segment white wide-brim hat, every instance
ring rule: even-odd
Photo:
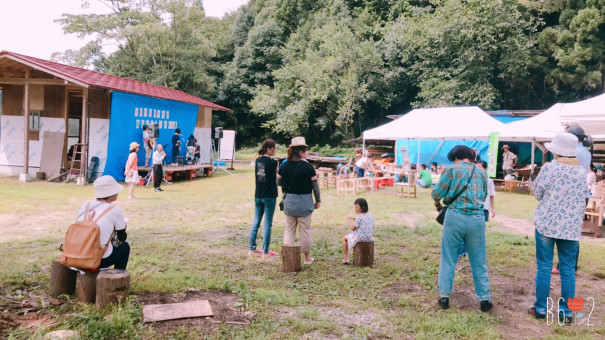
[[[130,149],[131,151],[140,146],[141,145],[136,142],[132,142],[131,144],[130,142]]]
[[[95,192],[95,198],[106,198],[114,195],[119,193],[123,188],[123,186],[117,183],[117,182],[111,175],[105,175],[95,180],[93,184]]]
[[[545,143],[545,147],[551,152],[560,156],[568,157],[572,157],[576,156],[576,147],[578,143],[578,138],[574,135],[570,133],[564,132],[556,135],[553,140],[549,143]]]
[[[291,142],[290,147],[301,146],[309,147],[308,146],[306,143],[305,137],[300,136],[292,138]]]

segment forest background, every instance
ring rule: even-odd
[[[404,113],[412,108],[463,105],[476,105],[485,110],[504,109],[543,109],[557,102],[580,100],[603,92],[605,84],[605,0],[250,0],[248,4],[221,19],[206,17],[201,0],[98,0],[106,3],[114,9],[111,14],[64,15],[58,20],[65,32],[91,39],[85,48],[54,53],[52,60],[180,90],[231,108],[233,114],[214,114],[213,125],[234,128],[237,119],[238,145],[252,145],[269,136],[281,143],[296,135],[305,135],[309,144],[337,145],[387,121],[386,115]],[[117,47],[110,53],[104,52],[109,45]]]

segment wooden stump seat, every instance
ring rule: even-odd
[[[100,271],[95,271],[93,272],[89,272],[85,274],[78,273],[77,278],[77,300],[81,302],[88,303],[95,303],[96,291],[96,279]]]
[[[356,266],[372,266],[374,263],[374,242],[373,241],[369,242],[359,242],[355,245],[354,249],[354,253],[353,264]]]
[[[281,250],[282,262],[282,272],[297,272],[302,269],[301,260],[301,253],[300,246],[296,245],[297,246],[283,245]]]
[[[114,269],[110,269],[108,270],[104,270],[100,272],[96,279],[96,307],[101,309],[105,308],[112,303],[118,304],[124,301],[129,296],[130,282],[130,276],[128,270]]]
[[[60,258],[54,258],[51,265],[50,280],[50,295],[56,297],[60,295],[65,294],[70,295],[74,293],[76,288],[77,272],[76,272],[65,266],[60,263]]]

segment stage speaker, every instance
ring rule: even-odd
[[[149,134],[150,138],[158,138],[159,136],[160,131],[159,130],[159,124],[155,123],[156,124],[151,124],[148,126],[149,130]]]
[[[215,127],[215,137],[216,139],[220,139],[223,138],[223,128],[221,127]]]

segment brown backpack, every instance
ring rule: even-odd
[[[60,263],[65,266],[83,269],[97,269],[113,237],[113,232],[104,248],[100,246],[100,229],[97,223],[99,219],[112,209],[113,204],[96,217],[94,217],[94,209],[91,215],[89,208],[90,201],[84,211],[84,220],[76,222],[70,225],[66,233],[64,246],[62,252]]]

